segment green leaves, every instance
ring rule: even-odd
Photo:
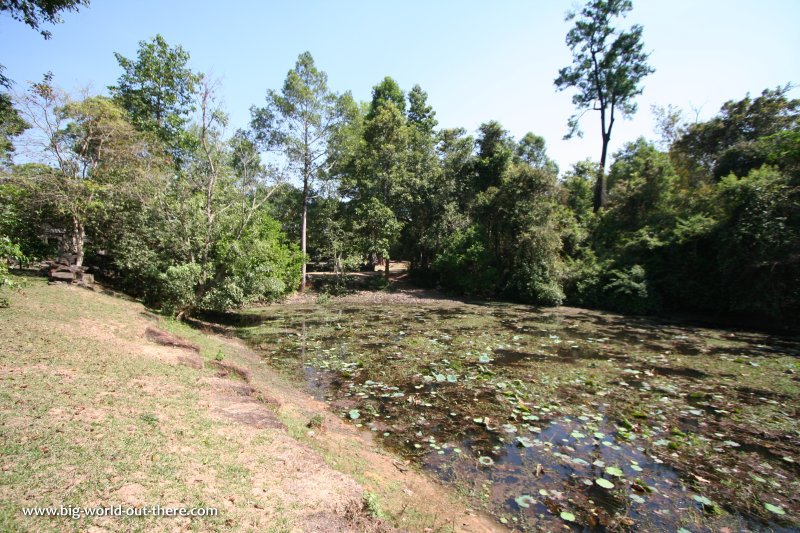
[[[161,35],[157,35],[149,41],[140,41],[136,60],[131,60],[116,52],[115,57],[124,71],[118,80],[117,85],[109,88],[114,98],[130,115],[135,125],[142,130],[153,132],[170,147],[176,147],[180,141],[180,132],[188,122],[188,116],[194,109],[194,100],[202,76],[191,71],[188,67],[189,54],[180,46],[170,47]]]

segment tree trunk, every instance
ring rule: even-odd
[[[73,245],[76,255],[75,266],[81,267],[84,259],[84,245],[85,229],[83,224],[77,218],[73,217]]]
[[[388,255],[385,259],[384,275],[387,280],[389,279],[390,269],[390,259]]]
[[[597,213],[600,209],[605,207],[607,201],[605,169],[608,145],[610,138],[604,131],[601,157],[597,180],[595,184],[594,192],[593,207],[594,212]]]
[[[306,261],[307,241],[307,223],[308,201],[308,179],[307,176],[304,180],[302,216],[301,227],[301,249],[303,256],[302,271],[302,275],[300,291],[305,291],[307,282],[307,265]]]

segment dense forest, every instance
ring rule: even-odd
[[[531,132],[516,140],[497,121],[485,121],[476,132],[440,128],[423,87],[400,87],[390,76],[376,82],[369,103],[332,91],[310,52],[301,53],[281,87],[267,90],[265,101],[252,103],[250,124],[231,125],[217,101],[218,81],[189,68],[189,52],[159,36],[141,42],[136,57],[117,55],[119,80],[103,94],[67,94],[50,75],[26,88],[13,88],[6,77],[0,108],[0,254],[21,266],[66,255],[107,282],[175,315],[232,308],[278,298],[305,286],[307,265],[337,272],[342,278],[363,266],[408,260],[415,283],[473,297],[501,298],[538,305],[577,305],[633,313],[682,312],[796,323],[800,306],[800,100],[790,98],[791,86],[772,88],[725,103],[713,119],[692,122],[671,106],[658,110],[659,139],[635,138],[607,157],[615,117],[634,114],[642,80],[651,72],[640,26],[617,32],[607,23],[631,10],[630,1],[592,2],[573,16],[576,26],[566,37],[575,62],[557,74],[555,89],[575,91],[576,115],[568,122],[574,134],[580,121],[602,120],[603,143],[599,162],[584,160],[562,170],[548,156],[544,138]],[[35,13],[19,18],[38,30]]]

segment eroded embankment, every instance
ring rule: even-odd
[[[263,365],[261,359],[240,342],[203,333],[147,313],[140,304],[111,295],[31,280],[24,293],[13,295],[10,309],[0,309],[0,440],[0,530],[174,530],[377,531],[394,529],[489,531],[493,526],[483,516],[465,512],[465,507],[441,487],[397,462],[327,411],[326,406],[287,383]],[[113,506],[216,507],[218,516],[171,518],[141,517],[23,517],[22,507],[68,507]]]

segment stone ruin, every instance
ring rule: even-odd
[[[81,285],[87,287],[92,287],[94,283],[94,278],[93,274],[87,272],[89,268],[81,266],[73,265],[66,259],[61,259],[57,261],[46,261],[42,269],[52,283],[60,282]]]

